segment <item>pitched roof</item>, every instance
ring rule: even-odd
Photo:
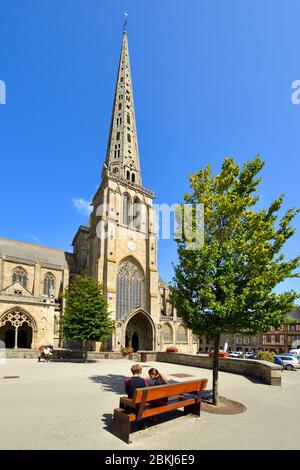
[[[76,268],[76,258],[74,254],[54,249],[31,244],[8,239],[4,238],[0,238],[0,253],[5,259],[12,260],[22,263],[21,261],[35,263],[38,261],[42,264],[50,265],[54,265],[58,267],[63,268],[67,262],[69,266],[70,270],[74,271]]]

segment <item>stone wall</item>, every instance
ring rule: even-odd
[[[278,365],[265,361],[252,360],[248,359],[220,358],[219,361],[219,370],[221,371],[243,375],[257,378],[264,383],[271,385],[281,385],[282,367]],[[189,366],[211,369],[212,367],[212,357],[201,355],[192,355],[177,353],[172,353],[156,352],[156,361],[178,364]],[[152,356],[147,360],[153,360]]]
[[[130,356],[123,356],[118,352],[88,352],[88,360],[119,359],[130,360],[129,365],[129,370],[133,361],[138,362],[162,362],[209,369],[212,369],[212,358],[204,355],[195,355],[175,353],[141,351],[138,353],[134,353]],[[282,367],[265,361],[250,360],[246,359],[220,358],[220,366],[219,370],[225,372],[238,374],[256,378],[267,384],[281,386]],[[6,352],[6,358],[36,358],[38,354],[37,350],[19,349],[8,349]],[[82,351],[74,351],[71,355],[71,359],[80,359]]]

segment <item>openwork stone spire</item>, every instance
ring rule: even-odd
[[[140,170],[137,135],[135,119],[133,95],[131,77],[127,35],[127,34],[124,30],[115,94],[113,110],[107,152],[103,172],[116,177],[127,180],[129,182],[142,186]]]

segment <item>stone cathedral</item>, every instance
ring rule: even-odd
[[[117,328],[110,341],[103,343],[93,343],[93,349],[118,351],[123,346],[133,347],[134,351],[143,350],[165,351],[167,347],[176,346],[180,352],[196,353],[198,341],[182,323],[171,303],[169,286],[159,278],[157,263],[157,237],[155,231],[155,217],[153,205],[154,193],[143,186],[140,166],[127,36],[124,31],[118,71],[106,157],[103,166],[101,183],[92,201],[92,210],[88,226],[80,226],[73,240],[73,254],[26,243],[0,238],[0,338],[8,348],[36,348],[43,344],[62,345],[59,335],[58,320],[64,309],[63,293],[71,278],[77,274],[93,276],[103,287]]]

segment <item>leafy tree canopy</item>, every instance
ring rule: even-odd
[[[65,292],[66,306],[61,322],[65,339],[87,342],[88,341],[99,341],[107,338],[111,336],[114,330],[114,322],[110,317],[108,309],[106,297],[104,296],[102,287],[95,279],[88,277],[76,276]]]
[[[257,155],[241,167],[231,158],[225,158],[220,174],[214,176],[209,165],[204,169],[190,176],[191,193],[185,195],[185,203],[194,204],[203,203],[205,231],[203,246],[197,250],[188,250],[186,239],[177,241],[179,260],[175,270],[173,301],[179,314],[194,333],[214,338],[222,332],[234,333],[243,332],[250,334],[267,331],[271,326],[278,327],[283,321],[283,315],[295,309],[295,301],[299,296],[294,290],[276,294],[273,289],[285,279],[300,276],[296,271],[300,264],[300,256],[287,261],[282,251],[285,243],[296,232],[290,225],[298,210],[291,208],[280,218],[278,213],[282,207],[283,195],[279,196],[267,209],[254,210],[259,198],[255,193],[261,180],[258,175],[265,163]]]

